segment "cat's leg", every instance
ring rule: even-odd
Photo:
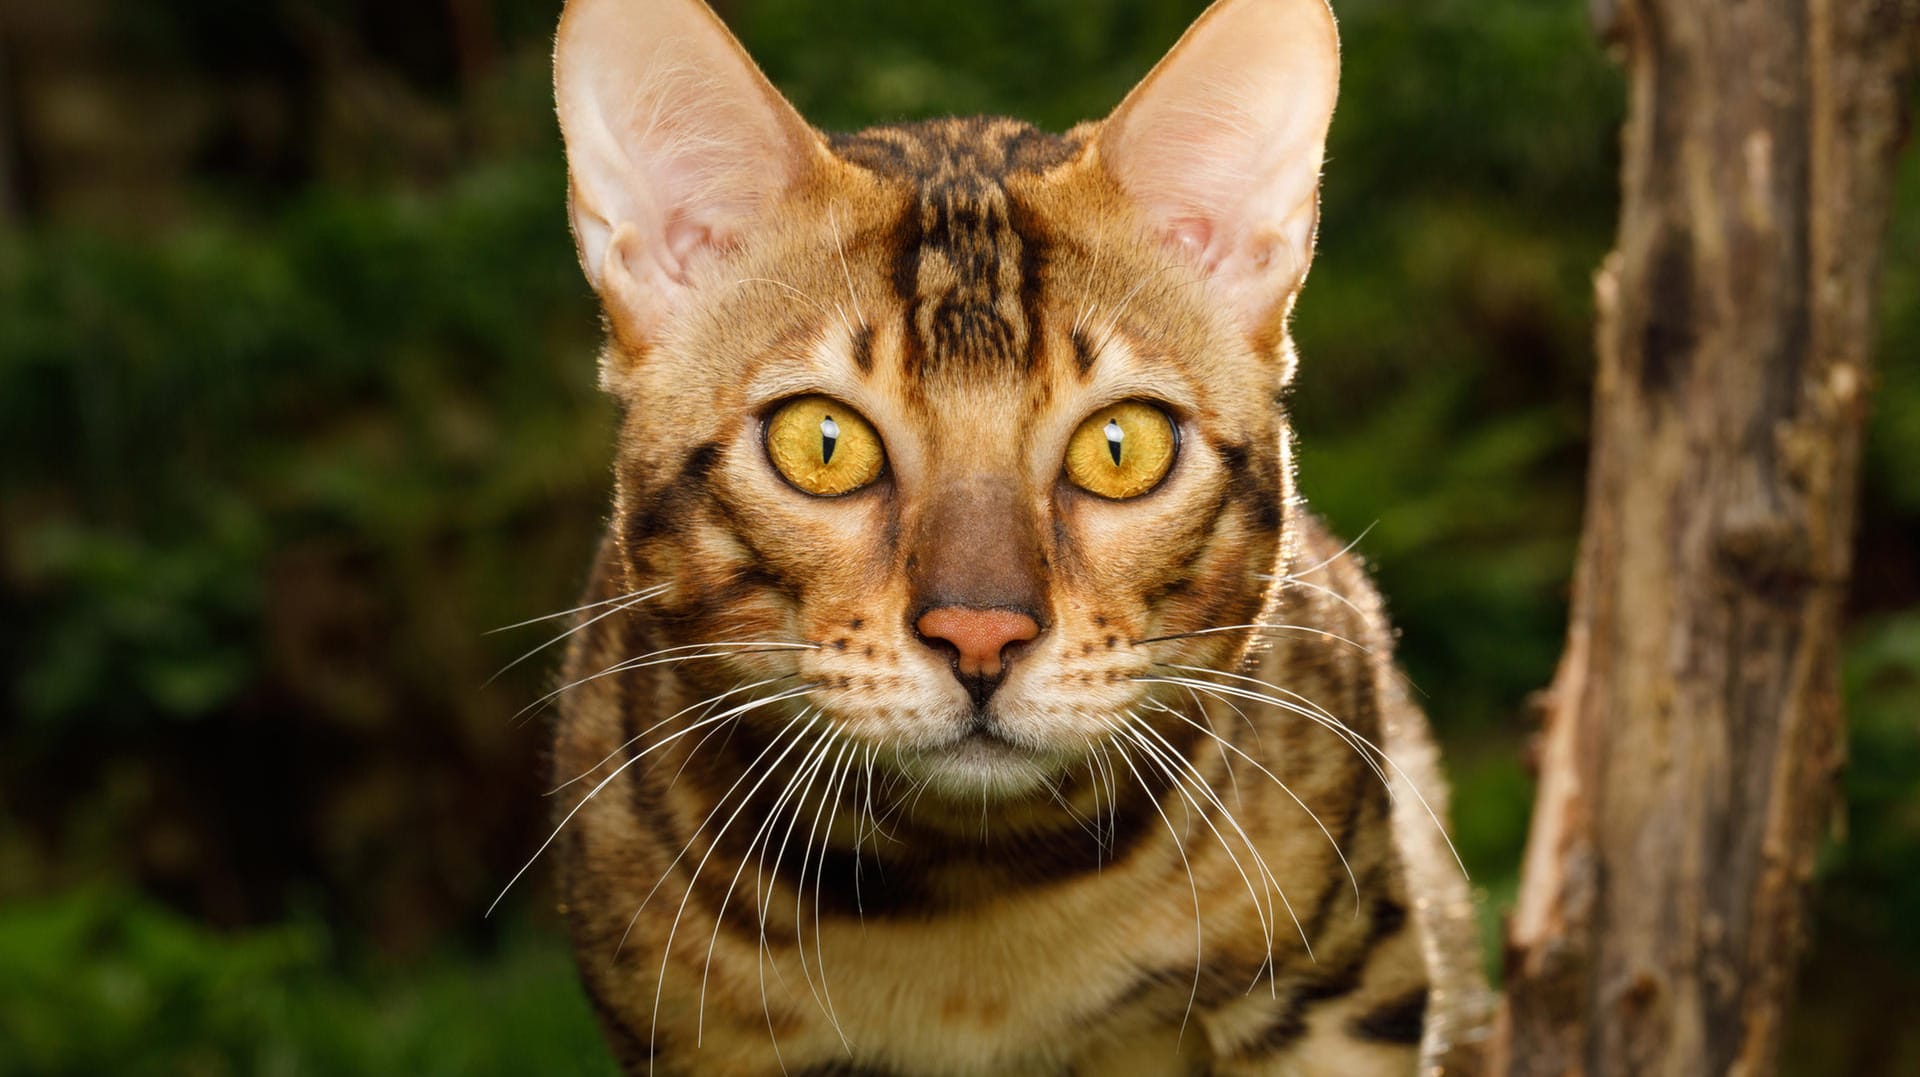
[[[1417,1072],[1424,991],[1385,1001],[1355,998],[1341,1000],[1318,1007],[1303,1019],[1304,1029],[1295,1043],[1269,1053],[1256,1044],[1245,1045],[1233,1054],[1213,1061],[1209,1077],[1410,1077]]]
[[[1409,1077],[1416,1072],[1428,998],[1428,982],[1418,931],[1402,929],[1379,943],[1353,968],[1343,971],[1322,970],[1319,979],[1272,997],[1260,990],[1210,1011],[1205,1020],[1215,1055],[1209,1073],[1213,1077]]]

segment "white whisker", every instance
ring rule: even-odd
[[[494,635],[548,621],[566,617],[589,610],[627,601],[642,595],[649,591],[662,592],[670,585],[662,584],[609,598],[587,603],[570,609],[547,614],[488,630],[481,635]]]
[[[1134,765],[1123,744],[1115,741],[1115,747],[1120,748],[1120,757],[1165,825],[1179,855],[1188,879],[1194,912],[1195,940],[1194,977],[1187,1008],[1182,1020],[1180,1035],[1182,1039],[1197,996],[1204,951],[1204,935],[1198,890],[1182,840],[1151,788]],[[1115,732],[1119,732],[1119,727],[1109,720],[1106,725]]]
[[[725,720],[755,708],[808,693],[818,686],[811,686],[754,701],[691,726],[687,729],[666,737],[631,757],[593,787],[563,818],[553,831],[523,866],[519,869],[489,906],[484,915],[489,917],[514,884],[524,875],[559,835],[565,827],[598,793],[635,763],[653,751],[705,725]]]
[[[1169,634],[1132,641],[1135,646],[1153,643],[1171,641],[1236,631],[1297,631],[1343,643],[1354,648],[1364,654],[1372,654],[1369,648],[1351,639],[1317,627],[1299,625],[1253,623],[1227,626],[1217,626],[1185,632]]]
[[[1207,785],[1197,770],[1148,724],[1132,715],[1131,730],[1137,743],[1150,758],[1155,758],[1174,787],[1213,834],[1239,874],[1261,919],[1267,966],[1272,967],[1274,949],[1272,892],[1277,891],[1297,929],[1310,959],[1313,955],[1311,942],[1286,896],[1258,849],[1231,813]],[[1184,774],[1190,774],[1194,786],[1225,819],[1252,856],[1261,879],[1262,891],[1256,892],[1252,881],[1230,844],[1202,807],[1185,789]],[[1265,905],[1261,901],[1262,893],[1268,894]],[[1277,991],[1270,974],[1270,987]]]
[[[684,708],[646,728],[615,748],[599,761],[577,776],[547,791],[544,796],[552,796],[582,780],[652,732],[665,726],[681,716],[703,705],[710,707],[726,697],[745,691],[797,677],[799,674],[787,674],[779,677],[769,678],[739,686]]]
[[[629,610],[666,590],[669,585],[663,584],[640,592],[637,596],[591,617],[542,643],[509,662],[485,681],[483,688],[491,685],[507,672],[555,644],[561,642],[575,634],[608,617]]]
[[[1288,573],[1290,577],[1296,579],[1313,573],[1322,570],[1354,550],[1360,544],[1376,525],[1378,521],[1366,525],[1357,536],[1339,551],[1327,558],[1306,569]]]
[[[774,641],[724,641],[663,648],[642,656],[625,659],[595,673],[582,677],[552,690],[519,710],[508,721],[514,722],[571,690],[604,677],[629,672],[635,669],[692,661],[785,651],[818,649],[818,644]],[[703,648],[726,648],[722,650],[692,654],[673,654]]]
[[[1277,706],[1304,715],[1371,750],[1405,782],[1448,847],[1463,875],[1469,875],[1463,860],[1439,817],[1415,782],[1386,751],[1303,696],[1298,697],[1320,711],[1315,715],[1304,708],[1277,698],[1226,685],[1208,684],[1202,690],[1222,691]],[[1208,671],[1220,675],[1250,681],[1289,695],[1299,696],[1289,690],[1258,679],[1219,671]],[[1376,763],[1373,768],[1386,786],[1390,797],[1394,796],[1391,784]],[[1172,680],[1193,683],[1191,678],[1173,678]]]
[[[1356,916],[1360,910],[1360,895],[1357,878],[1337,840],[1323,822],[1287,784],[1262,763],[1214,731],[1173,708],[1150,699],[1147,704],[1190,724],[1215,740],[1225,749],[1242,758],[1271,780],[1301,809],[1323,834],[1348,875],[1355,899]]]
[[[808,725],[792,738],[788,745],[747,792],[742,796],[740,804],[728,817],[710,839],[706,850],[688,878],[686,889],[672,921],[662,951],[661,963],[656,982],[656,990],[651,1022],[649,1047],[651,1056],[655,1047],[652,1034],[657,1031],[659,1009],[667,966],[678,925],[697,883],[698,875],[708,860],[719,847],[720,841],[725,832],[744,810],[760,787],[773,775],[780,763],[819,718],[817,711],[814,717],[808,720]],[[708,820],[719,811],[733,791],[754,771],[754,765],[750,765],[741,776],[718,801],[713,812],[708,815]],[[653,891],[649,891],[648,899],[644,899],[627,926],[627,932],[623,934],[620,945],[616,950],[616,955],[623,946],[627,937]],[[704,821],[689,838],[689,843],[668,867],[662,878],[678,863],[705,825]],[[797,716],[781,729],[783,734],[799,720]],[[761,757],[777,743],[780,738],[776,737],[762,753]],[[760,757],[756,757],[756,765]]]

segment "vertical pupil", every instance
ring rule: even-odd
[[[840,431],[838,426],[831,416],[824,416],[820,425],[823,464],[829,464],[834,454]]]
[[[1121,462],[1124,437],[1124,431],[1115,419],[1110,419],[1105,426],[1104,431],[1111,457],[1115,466],[1119,466]]]

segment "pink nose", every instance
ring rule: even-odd
[[[947,641],[957,652],[957,672],[964,677],[998,677],[1002,671],[1002,652],[1010,644],[1034,639],[1039,633],[1039,626],[1031,616],[1011,610],[946,606],[929,611],[918,618],[917,629],[923,637]]]

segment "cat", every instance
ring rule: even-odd
[[[1435,749],[1390,660],[1392,633],[1359,560],[1306,511],[1296,494],[1284,395],[1296,362],[1286,323],[1315,244],[1320,167],[1338,83],[1337,29],[1324,0],[1219,0],[1109,117],[1054,136],[1012,119],[947,119],[824,135],[802,120],[700,0],[568,0],[558,31],[555,76],[577,253],[606,316],[600,382],[622,405],[611,518],[569,646],[553,741],[558,881],[586,990],[618,1062],[629,1073],[724,1075],[1354,1075],[1471,1072],[1485,1003],[1467,884],[1442,830],[1445,806]]]

